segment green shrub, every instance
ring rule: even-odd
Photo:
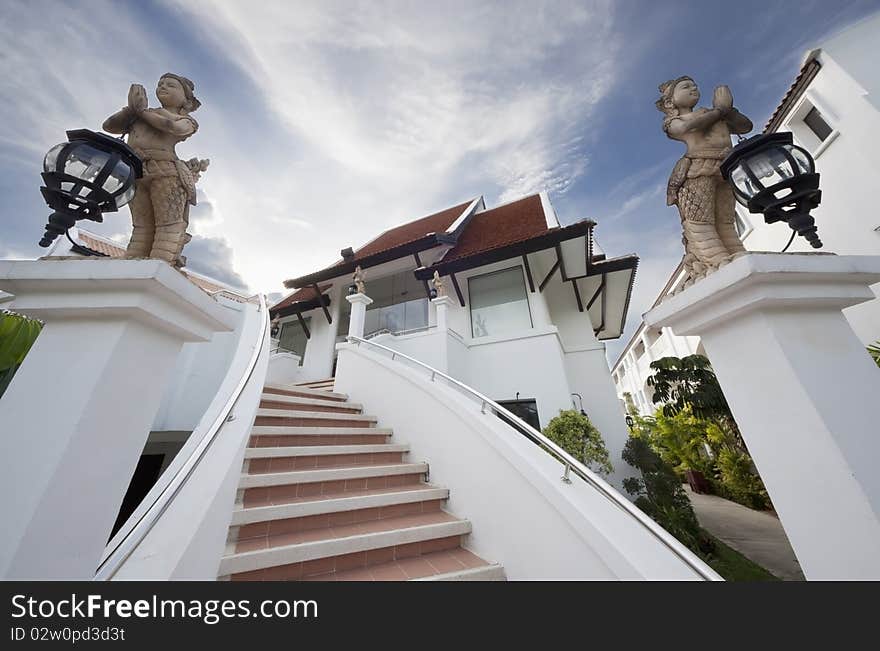
[[[728,498],[754,509],[767,509],[770,505],[769,497],[761,479],[752,470],[752,461],[748,454],[732,448],[724,448],[719,453],[716,461],[721,483],[727,493]]]
[[[23,361],[42,328],[41,322],[11,312],[3,311],[0,315],[0,396],[2,396],[16,371]]]
[[[715,548],[710,538],[701,530],[695,514],[679,478],[670,467],[651,447],[646,440],[637,435],[629,438],[622,454],[624,461],[641,471],[642,478],[631,477],[624,480],[624,488],[631,495],[635,496],[635,504],[667,531],[693,551],[701,555],[709,554]]]
[[[591,422],[588,417],[574,410],[561,410],[542,431],[544,435],[593,471],[602,474],[610,474],[613,470],[606,447],[600,433]]]

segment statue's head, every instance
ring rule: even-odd
[[[693,108],[701,98],[697,85],[691,77],[685,76],[664,82],[659,87],[661,96],[655,103],[657,109],[669,116],[678,116],[681,108]]]
[[[178,110],[188,113],[195,111],[200,106],[200,102],[194,95],[194,83],[187,78],[171,73],[165,73],[159,80],[156,91],[156,95],[163,108]]]

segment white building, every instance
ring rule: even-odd
[[[293,352],[292,363],[302,365],[295,374],[296,381],[321,381],[334,375],[337,343],[345,341],[349,326],[350,304],[345,300],[356,266],[363,270],[367,294],[373,301],[366,310],[365,335],[372,340],[417,358],[471,386],[514,411],[539,430],[563,409],[583,408],[604,437],[621,478],[627,475],[619,456],[628,436],[622,411],[616,403],[605,359],[604,341],[621,336],[638,259],[634,254],[608,259],[593,240],[594,223],[586,220],[562,227],[546,194],[536,194],[488,210],[480,197],[386,231],[325,269],[286,282],[286,286],[300,288],[273,306],[271,312],[280,319],[280,346]],[[428,299],[434,272],[439,272],[449,299],[445,327],[438,327],[437,307]]]
[[[825,251],[839,254],[880,255],[880,213],[877,209],[877,181],[880,177],[880,82],[880,17],[879,13],[860,22],[807,53],[799,74],[766,125],[765,132],[791,131],[796,143],[810,151],[816,162],[822,193],[822,204],[813,211]],[[652,389],[646,385],[651,361],[664,357],[704,353],[698,337],[677,337],[666,328],[659,331],[646,327],[643,321],[611,369],[620,400],[628,393],[641,414],[653,413]],[[738,229],[747,249],[755,251],[782,251],[793,232],[782,224],[765,225],[762,215],[751,214],[737,204]],[[846,309],[845,314],[855,332],[866,345],[880,339],[880,299]],[[673,272],[655,304],[682,280],[679,266]],[[788,251],[811,251],[810,245],[802,238],[796,236]],[[873,285],[875,294],[880,294],[880,285]]]

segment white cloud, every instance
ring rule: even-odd
[[[255,151],[226,140],[218,152],[216,147],[202,186],[223,220],[198,226],[207,235],[223,234],[235,245],[237,265],[253,286],[270,289],[284,278],[311,271],[335,260],[343,246],[358,246],[386,228],[484,192],[490,203],[545,189],[559,195],[587,169],[583,135],[575,130],[610,89],[620,45],[610,27],[608,3],[582,4],[455,4],[365,3],[353,5],[264,2],[257,13],[241,2],[172,2],[179,12],[193,14],[192,22],[219,50],[236,53],[232,58],[262,91],[285,131],[273,134]],[[234,125],[217,122],[219,108],[204,104],[199,139],[216,130],[234,131]]]

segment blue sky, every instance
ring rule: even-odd
[[[212,158],[190,221],[196,237],[186,251],[192,268],[263,292],[280,291],[283,279],[309,272],[335,260],[341,248],[360,245],[385,229],[483,193],[489,206],[546,188],[563,223],[589,217],[598,221],[597,236],[609,256],[637,252],[641,257],[627,333],[631,331],[681,256],[678,213],[664,205],[664,184],[681,146],[665,138],[654,103],[659,82],[687,73],[695,78],[708,98],[714,84],[730,84],[737,107],[761,127],[796,75],[804,52],[831,34],[880,9],[879,0],[593,2],[306,2],[170,0],[144,2],[2,0],[0,71],[0,257],[35,257],[47,212],[39,194],[41,156],[71,128],[98,128],[105,117],[125,104],[129,83],[144,83],[152,100],[157,77],[168,70],[193,78],[202,106],[195,114],[201,130],[177,149],[182,157]],[[127,210],[87,227],[123,239],[130,229]],[[608,345],[611,361],[627,337]]]

